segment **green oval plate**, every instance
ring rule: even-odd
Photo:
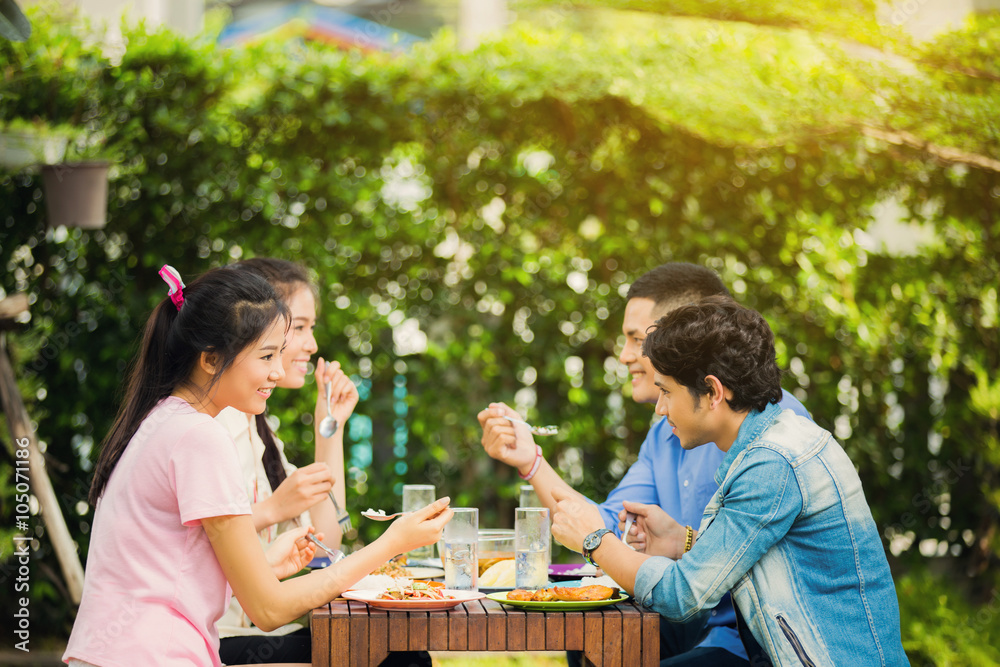
[[[514,606],[528,610],[543,611],[580,611],[612,605],[628,600],[630,596],[620,591],[619,597],[606,600],[590,601],[529,601],[507,600],[507,591],[501,592],[490,593],[486,597],[502,604]]]

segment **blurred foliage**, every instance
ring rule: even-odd
[[[363,399],[349,427],[349,504],[353,507],[397,507],[400,483],[430,481],[460,505],[477,505],[483,526],[510,527],[519,478],[481,453],[475,414],[492,400],[512,401],[531,419],[562,426],[543,446],[566,479],[592,498],[604,497],[635,458],[652,414],[628,398],[627,373],[617,361],[623,294],[632,278],[667,260],[693,261],[717,269],[740,301],[763,312],[775,330],[787,387],[840,439],[858,467],[896,568],[915,573],[906,585],[922,591],[929,563],[967,582],[975,604],[995,600],[1000,498],[1000,339],[996,275],[1000,269],[998,127],[988,110],[998,92],[987,53],[997,48],[996,19],[987,16],[918,49],[887,33],[874,57],[843,42],[846,18],[819,2],[793,10],[810,21],[746,21],[585,10],[596,22],[563,8],[556,24],[516,26],[503,37],[462,55],[447,33],[403,56],[338,52],[297,44],[269,44],[221,52],[211,42],[128,28],[124,51],[105,55],[72,24],[33,13],[34,36],[25,44],[0,43],[0,117],[75,124],[115,159],[106,230],[45,229],[41,179],[36,172],[0,173],[0,260],[3,292],[31,295],[32,321],[8,339],[22,390],[47,452],[66,518],[85,556],[92,511],[84,502],[94,450],[111,423],[140,326],[165,290],[155,271],[165,262],[189,276],[245,256],[271,255],[298,260],[315,270],[320,286],[320,353],[354,372]],[[305,464],[311,455],[313,388],[276,394],[269,407],[293,461]],[[925,614],[958,612],[954,595],[940,609],[909,607],[925,626],[903,620],[908,648],[937,661],[956,638]],[[51,628],[68,627],[73,612],[58,602],[59,577],[50,567],[36,588]],[[36,561],[54,563],[39,520]],[[372,540],[380,528],[366,521],[360,540]],[[886,220],[899,250],[884,247]]]

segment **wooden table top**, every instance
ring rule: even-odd
[[[375,610],[363,602],[335,601],[314,610],[311,615],[313,665],[377,665],[392,651],[546,651],[579,650],[584,652],[585,663],[610,666],[659,665],[659,615],[629,602],[581,612],[552,612],[528,611],[483,599],[465,603],[449,611],[435,612],[404,612]]]

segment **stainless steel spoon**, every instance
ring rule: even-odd
[[[549,436],[558,434],[559,430],[559,427],[554,425],[542,426],[535,426],[523,420],[505,415],[502,417],[514,423],[519,423],[528,426],[529,430],[533,435],[542,436]]]
[[[321,422],[319,426],[319,433],[322,437],[327,438],[332,437],[339,427],[337,420],[332,416],[331,403],[331,399],[332,383],[326,383],[326,401],[328,414]]]
[[[370,509],[361,512],[361,515],[369,519],[377,521],[387,521],[409,513],[410,512],[398,512],[390,514],[386,514],[384,510],[376,510]]]

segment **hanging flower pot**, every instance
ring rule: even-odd
[[[68,163],[43,166],[42,171],[49,227],[56,227],[61,225],[92,229],[103,228],[107,222],[108,174],[110,163],[101,161]]]

